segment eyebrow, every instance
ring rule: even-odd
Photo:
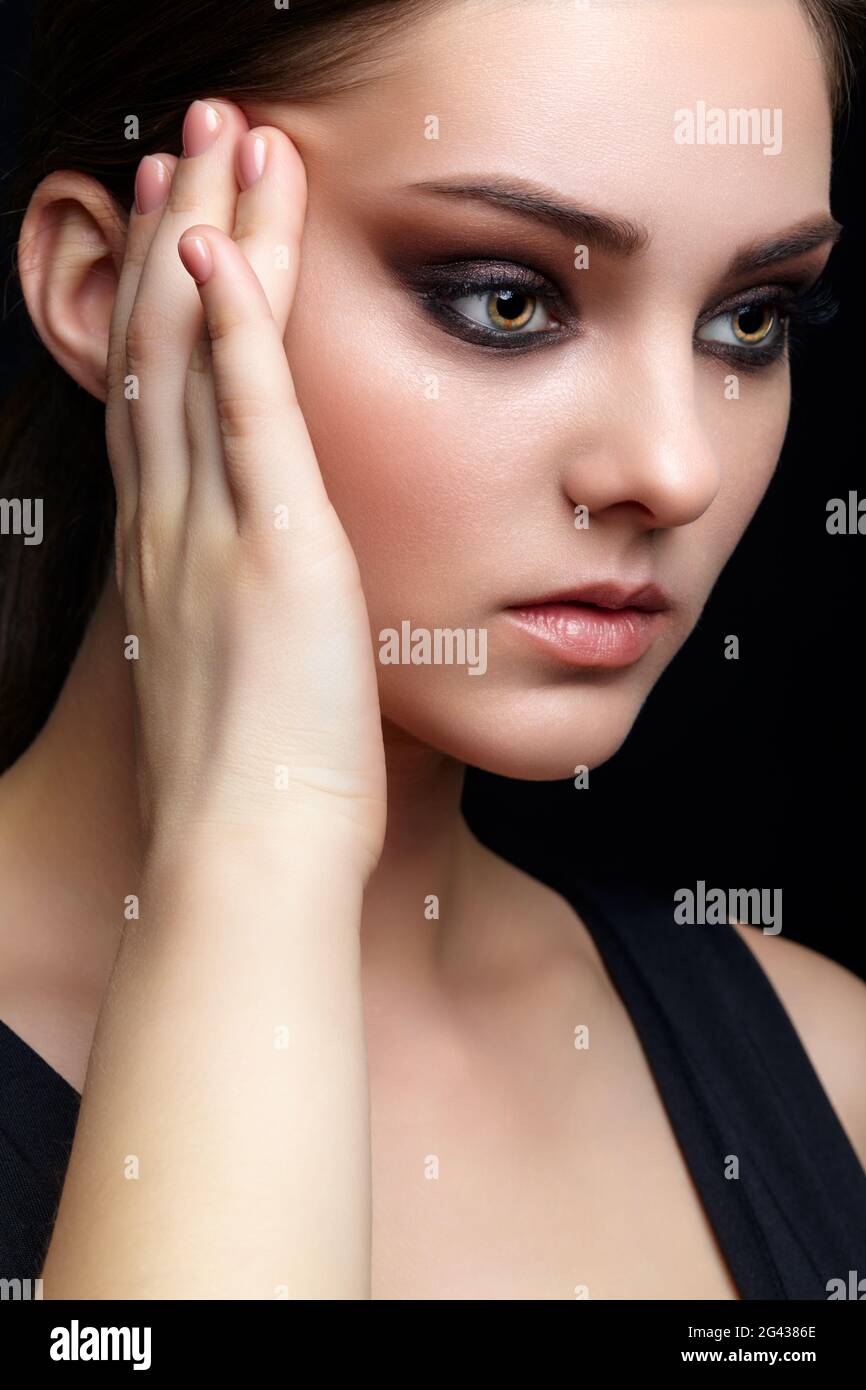
[[[628,220],[579,207],[527,182],[494,178],[481,180],[450,179],[422,181],[409,186],[419,191],[484,202],[507,209],[549,225],[571,237],[581,238],[619,256],[634,255],[649,242],[649,234],[646,229]]]
[[[806,220],[771,239],[755,243],[738,253],[731,263],[729,270],[730,276],[738,276],[751,271],[767,268],[797,257],[829,242],[836,244],[843,231],[843,226],[830,215],[821,215]]]
[[[525,181],[494,177],[481,179],[447,179],[422,181],[408,186],[413,190],[494,205],[537,220],[567,235],[596,246],[615,256],[626,258],[644,249],[651,239],[647,228],[633,221],[579,206]],[[730,262],[727,277],[735,277],[795,258],[829,242],[835,243],[842,234],[843,226],[827,213],[804,220],[771,238],[754,243],[738,252]]]

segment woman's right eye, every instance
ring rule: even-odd
[[[523,350],[540,347],[574,331],[573,317],[555,284],[530,267],[519,263],[490,258],[466,262],[429,263],[406,280],[428,312],[448,334],[485,348]]]
[[[527,335],[552,331],[561,327],[538,295],[516,287],[500,286],[485,291],[442,300],[456,312],[482,328],[508,336]]]

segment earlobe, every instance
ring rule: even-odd
[[[18,245],[18,269],[27,309],[42,342],[65,371],[89,393],[102,401],[106,400],[106,366],[111,318],[126,241],[127,219],[107,190],[91,177],[70,171],[58,171],[47,176],[34,191],[25,216]]]

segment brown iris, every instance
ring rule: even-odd
[[[753,344],[761,341],[767,337],[775,323],[775,307],[771,304],[756,304],[743,307],[735,312],[732,317],[734,333],[740,342]]]
[[[520,328],[526,325],[535,313],[536,301],[534,297],[517,289],[503,289],[497,293],[491,294],[487,303],[487,311],[491,320],[498,328],[506,330]]]

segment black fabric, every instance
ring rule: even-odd
[[[637,1031],[676,1135],[741,1297],[750,1300],[826,1299],[828,1280],[866,1274],[866,1176],[789,1018],[763,970],[731,925],[684,926],[674,923],[672,902],[635,890],[584,880],[568,895],[587,926]],[[0,1278],[38,1278],[53,1226],[80,1103],[79,1094],[7,1026],[0,1021]],[[733,1157],[739,1161],[739,1177],[725,1177]]]
[[[828,1299],[827,1282],[839,1278],[847,1284],[850,1269],[866,1275],[866,1176],[785,1009],[750,949],[730,924],[681,925],[674,921],[672,897],[657,898],[630,889],[583,881],[571,898],[590,932],[640,1038],[682,1150],[741,1297],[749,1300]],[[739,1178],[725,1177],[727,1155],[739,1159]]]
[[[0,1278],[34,1279],[39,1277],[55,1219],[81,1100],[75,1089],[9,1027],[0,1020]]]

